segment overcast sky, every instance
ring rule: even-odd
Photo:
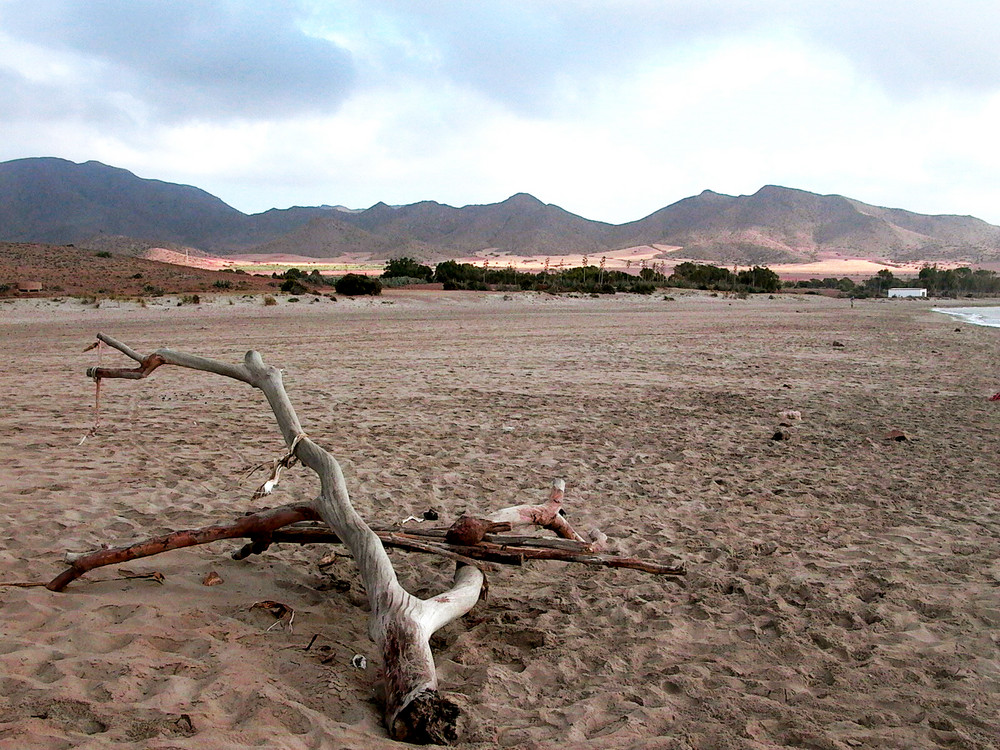
[[[100,161],[152,178],[197,185],[247,213],[291,205],[404,203],[428,199],[455,205],[495,202],[522,191],[591,219],[625,223],[706,188],[729,194],[750,194],[766,184],[777,184],[926,213],[968,213],[1000,225],[1000,2],[993,0],[525,0],[483,2],[378,0],[308,1],[0,0],[0,161],[37,155]]]

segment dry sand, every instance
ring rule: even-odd
[[[149,381],[104,383],[101,430],[80,444],[92,423],[93,386],[83,376],[97,354],[80,352],[100,329],[146,351],[164,345],[236,361],[251,346],[286,370],[286,383],[308,433],[341,457],[358,510],[373,521],[390,522],[435,506],[445,519],[544,498],[552,477],[566,478],[569,517],[581,527],[600,526],[627,553],[688,564],[686,587],[638,572],[536,563],[491,575],[490,600],[434,637],[441,683],[468,707],[463,748],[990,748],[1000,735],[1000,520],[998,404],[986,399],[1000,388],[998,330],[957,324],[921,302],[857,302],[798,296],[742,300],[696,296],[605,299],[397,292],[380,301],[95,308],[27,302],[0,305],[2,440],[0,579],[46,580],[60,570],[61,554],[231,518],[252,506],[240,471],[283,452],[278,433],[259,393],[212,376],[163,367]],[[349,558],[336,563],[333,581],[315,568],[326,549],[285,547],[239,563],[228,558],[231,542],[131,562],[128,571],[163,573],[163,584],[101,568],[57,595],[40,588],[0,587],[0,748],[389,748],[373,693],[378,660],[367,638],[359,582]],[[445,563],[394,552],[403,582],[421,596],[442,589],[451,573]],[[311,496],[316,481],[300,467],[288,472],[271,503]],[[290,632],[250,606],[267,599],[285,602],[297,613]],[[802,412],[792,429],[779,426],[785,409]],[[898,443],[883,436],[896,428],[911,438]],[[368,656],[367,670],[350,666],[357,653]],[[201,585],[213,570],[225,583]]]

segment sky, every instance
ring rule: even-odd
[[[432,200],[456,206],[497,202],[521,191],[590,219],[622,224],[706,189],[738,196],[775,184],[926,213],[970,214],[1000,225],[1000,1],[987,0],[519,0],[485,2],[377,0],[86,0],[0,0],[0,160],[39,156],[103,162],[151,178],[199,186],[246,213],[298,205],[343,205],[354,208]]]

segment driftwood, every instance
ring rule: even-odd
[[[271,475],[254,497],[269,493],[282,470],[299,461],[319,475],[321,494],[311,503],[298,503],[248,514],[228,524],[174,532],[127,546],[67,556],[68,568],[46,585],[50,590],[61,591],[73,580],[94,568],[222,539],[247,538],[251,541],[233,555],[236,559],[263,552],[273,543],[341,543],[349,549],[357,563],[371,609],[368,633],[381,652],[386,688],[385,723],[391,737],[421,743],[445,743],[457,739],[458,707],[440,694],[429,639],[437,629],[465,614],[477,603],[485,585],[484,571],[496,563],[521,564],[528,559],[551,559],[595,565],[632,568],[662,575],[681,576],[684,569],[600,554],[605,537],[597,532],[590,542],[578,535],[560,511],[565,484],[557,479],[547,503],[506,508],[484,519],[465,517],[448,528],[369,527],[353,508],[338,461],[304,433],[282,383],[281,371],[265,364],[258,352],[248,351],[242,364],[233,365],[164,348],[145,356],[109,336],[99,334],[97,339],[137,362],[137,368],[90,368],[86,373],[99,384],[102,378],[142,379],[166,364],[217,374],[249,384],[264,392],[288,449],[286,455],[274,463]],[[399,584],[385,546],[441,555],[457,562],[452,589],[424,601],[410,594]],[[498,532],[533,526],[551,529],[560,539],[505,535]]]
[[[176,531],[125,546],[100,549],[89,553],[64,555],[69,567],[45,585],[51,591],[61,591],[75,579],[96,568],[112,565],[177,549],[229,539],[246,538],[252,540],[231,554],[237,560],[265,552],[271,544],[341,544],[341,539],[325,525],[304,520],[318,517],[311,505],[291,504],[242,516],[230,524]],[[495,564],[521,565],[528,560],[553,560],[616,568],[628,568],[665,576],[684,576],[683,566],[670,566],[634,558],[598,554],[593,543],[575,540],[487,533],[471,544],[451,543],[447,538],[455,527],[418,528],[395,525],[371,528],[385,547],[434,554],[487,571],[495,569]],[[492,526],[511,527],[506,522]]]
[[[88,571],[98,567],[126,562],[135,559],[149,556],[176,549],[203,544],[223,539],[264,536],[273,530],[298,521],[319,518],[312,506],[299,504],[287,506],[242,517],[232,524],[212,526],[194,530],[177,531],[123,547],[103,549],[84,554],[67,554],[64,559],[71,566],[45,586],[52,591],[61,591],[71,582]]]

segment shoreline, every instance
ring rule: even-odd
[[[962,322],[974,325],[991,328],[1000,328],[1000,304],[994,305],[969,306],[950,308],[933,308],[934,312],[942,313]],[[982,310],[994,310],[993,315],[983,314]]]

